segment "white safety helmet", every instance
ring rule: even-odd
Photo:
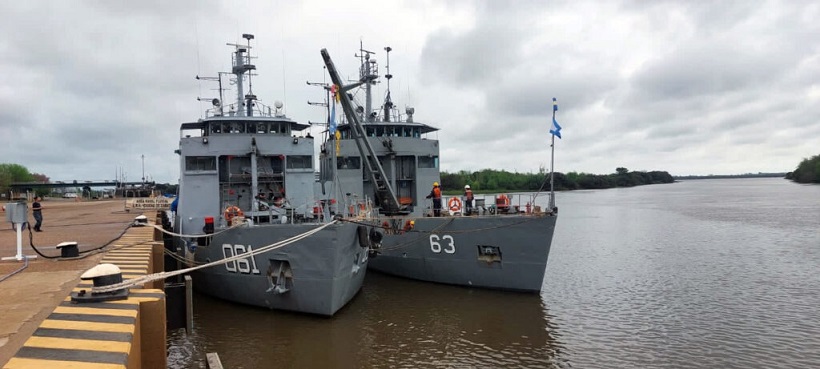
[[[465,185],[464,189],[465,188],[466,189],[470,189],[470,186],[469,185]]]

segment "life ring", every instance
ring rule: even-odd
[[[230,223],[234,217],[244,217],[244,213],[243,212],[239,207],[235,206],[230,206],[225,209],[224,216],[227,222]]]
[[[448,201],[448,205],[451,212],[457,212],[461,210],[462,205],[461,200],[457,197],[453,197]]]

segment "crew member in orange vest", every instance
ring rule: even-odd
[[[439,217],[441,212],[441,192],[438,181],[433,183],[433,188],[430,193],[426,198],[433,198],[433,209],[435,217]]]
[[[465,199],[464,204],[465,202],[465,213],[466,215],[470,215],[472,211],[472,202],[474,198],[473,194],[469,185],[465,185],[465,194],[464,192]]]

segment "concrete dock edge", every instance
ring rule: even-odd
[[[94,303],[73,303],[69,296],[54,309],[3,368],[7,369],[50,368],[127,369],[166,368],[166,324],[165,295],[162,289],[163,281],[154,281],[141,288],[131,288],[127,299]],[[115,264],[122,270],[124,280],[162,271],[163,266],[163,242],[156,242],[153,227],[132,227],[112,245],[100,262]],[[92,288],[90,281],[82,281],[74,288],[75,292]]]

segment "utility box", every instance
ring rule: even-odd
[[[22,202],[10,203],[5,204],[6,221],[13,223],[23,223],[27,222],[27,206],[26,202]]]

